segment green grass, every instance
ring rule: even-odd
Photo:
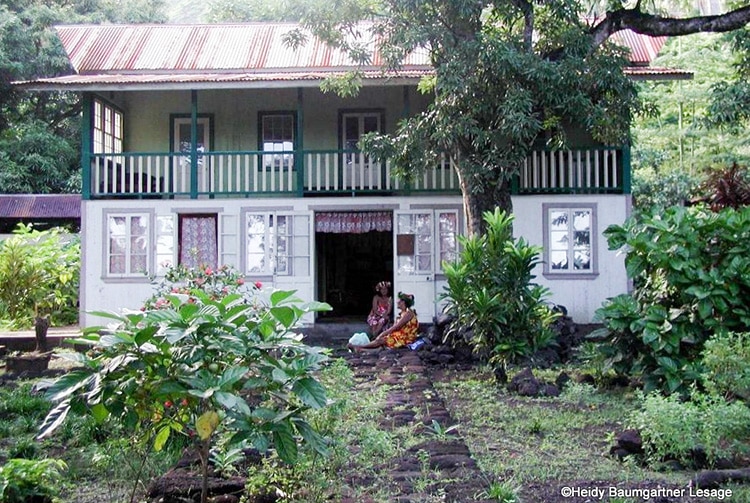
[[[451,412],[461,426],[462,434],[483,470],[491,476],[507,479],[511,477],[518,483],[566,481],[583,479],[616,481],[661,480],[671,477],[664,474],[647,471],[633,463],[622,463],[606,455],[610,446],[613,434],[624,429],[623,420],[635,404],[631,393],[597,392],[593,387],[575,386],[558,398],[528,398],[510,395],[493,384],[491,376],[478,371],[461,372],[451,375],[452,382],[435,383],[446,402],[453,405]]]

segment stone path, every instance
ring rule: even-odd
[[[430,501],[463,502],[492,501],[474,498],[486,487],[485,479],[457,429],[441,436],[430,430],[434,420],[445,429],[455,424],[439,395],[433,387],[429,371],[416,352],[406,349],[343,354],[354,373],[357,387],[365,391],[374,384],[390,384],[380,424],[386,430],[413,424],[416,434],[423,430],[425,441],[408,449],[402,457],[391,463],[390,474],[395,486],[390,489],[394,495],[393,502],[410,503]],[[430,471],[437,475],[437,480],[421,493],[415,482],[424,477],[427,462]],[[437,493],[444,495],[442,499],[429,499],[429,495]]]

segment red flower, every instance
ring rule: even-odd
[[[174,404],[170,401],[168,400],[164,402],[164,406],[167,408],[171,408],[173,405]]]
[[[237,278],[237,285],[244,285],[245,281],[243,278],[239,278],[238,280]]]
[[[211,275],[213,271],[212,270],[210,267],[207,267],[205,270],[205,274],[207,275]]]
[[[263,285],[262,284],[260,281],[256,281],[254,284],[255,288],[260,289],[261,289]]]
[[[184,407],[189,405],[187,398],[183,398],[180,405]]]

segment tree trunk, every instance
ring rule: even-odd
[[[485,231],[486,225],[482,215],[487,211],[492,211],[497,207],[508,213],[512,213],[511,186],[509,181],[505,180],[482,190],[476,190],[472,185],[469,177],[459,169],[458,174],[462,195],[468,233],[469,237],[482,235]]]
[[[36,316],[35,319],[35,327],[36,351],[40,353],[44,353],[48,351],[47,338],[47,334],[50,323],[49,317]]]

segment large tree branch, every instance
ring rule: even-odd
[[[742,28],[750,22],[750,5],[719,15],[691,17],[692,18],[675,18],[663,17],[641,12],[638,8],[632,9],[620,9],[607,13],[604,19],[591,28],[594,46],[599,46],[615,32],[628,29],[641,34],[655,36],[678,36],[704,32],[725,32]]]

